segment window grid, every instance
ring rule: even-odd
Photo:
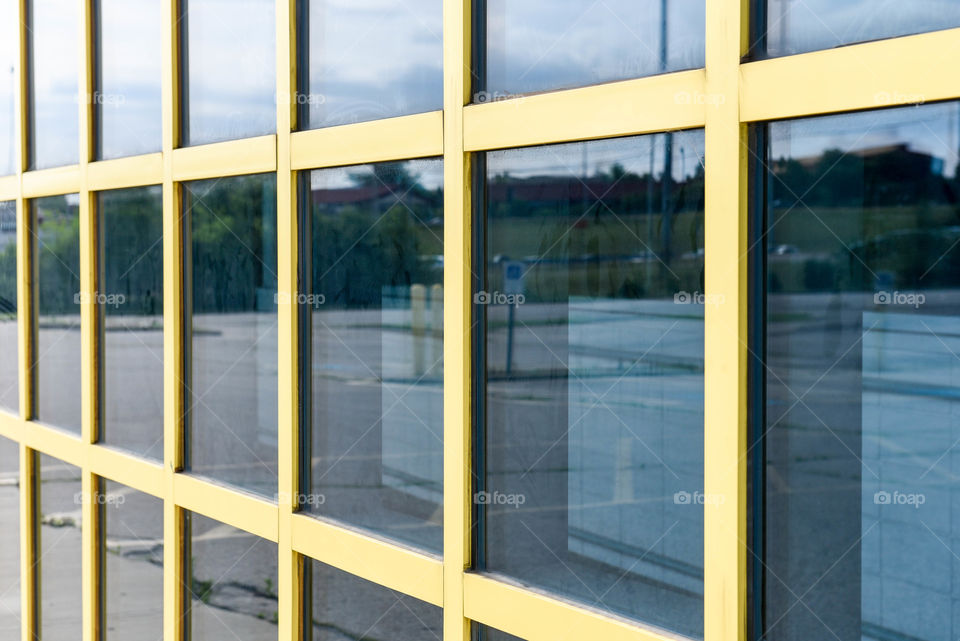
[[[725,303],[705,308],[705,493],[726,496],[722,505],[705,507],[705,640],[747,639],[746,459],[747,455],[747,144],[746,123],[887,106],[884,96],[921,96],[928,101],[960,98],[960,76],[930,63],[960,49],[959,28],[762,61],[740,62],[750,47],[749,0],[706,0],[706,68],[470,106],[471,0],[444,0],[444,111],[296,133],[296,0],[277,0],[277,134],[180,149],[178,0],[163,0],[162,153],[93,163],[93,75],[92,0],[75,0],[81,4],[79,165],[27,172],[27,30],[21,19],[17,175],[0,178],[0,200],[17,200],[20,416],[0,412],[0,434],[20,443],[22,634],[25,641],[34,640],[39,620],[36,572],[38,452],[81,467],[83,492],[89,500],[105,477],[164,500],[164,634],[169,641],[184,639],[184,510],[194,511],[278,543],[279,639],[293,641],[304,634],[302,579],[305,555],[444,608],[444,637],[449,641],[468,640],[471,619],[528,639],[588,638],[656,640],[674,637],[467,570],[471,556],[471,223],[471,152],[704,126],[706,139],[706,289]],[[184,367],[180,181],[261,172],[277,172],[279,292],[286,301],[296,301],[298,240],[297,170],[443,154],[444,162],[445,220],[446,271],[444,409],[444,560],[295,513],[300,473],[298,409],[298,315],[291,305],[279,305],[279,504],[183,474],[183,391],[179,380]],[[97,313],[88,294],[82,309],[83,430],[78,437],[31,422],[35,387],[30,366],[34,356],[28,216],[30,198],[80,193],[81,292],[96,292],[95,197],[97,190],[162,184],[164,242],[164,460],[162,466],[97,444]],[[100,511],[88,500],[83,502],[83,640],[100,639]],[[24,16],[29,0],[18,0],[20,15]]]

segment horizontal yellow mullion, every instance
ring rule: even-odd
[[[35,198],[80,192],[82,182],[81,171],[79,165],[72,165],[63,167],[31,171],[24,173],[22,178],[23,194],[24,198]]]
[[[164,472],[162,464],[155,462],[144,460],[130,454],[99,445],[89,445],[88,450],[88,461],[91,471],[98,475],[123,484],[139,491],[158,497],[162,497],[164,489]]]
[[[297,552],[365,579],[409,595],[439,607],[443,605],[443,562],[434,557],[383,541],[371,536],[302,514],[295,514],[292,518],[292,547]]]
[[[19,195],[19,178],[16,174],[9,176],[4,176],[0,177],[0,201],[8,201],[16,199]]]
[[[36,422],[24,420],[0,410],[0,436],[19,442],[29,448],[51,456],[78,467],[83,467],[88,446],[81,441],[79,434],[75,435]]]
[[[291,135],[291,168],[297,170],[443,155],[443,114],[441,110],[426,113],[347,125],[297,132]]]
[[[163,175],[163,158],[160,152],[151,154],[95,162],[88,164],[88,186],[90,190],[95,191],[161,184]]]
[[[603,639],[607,641],[675,641],[683,638],[673,633],[640,627],[626,620],[607,613],[599,613],[480,574],[468,573],[464,577],[464,615],[468,618],[530,641],[555,641],[559,639]]]
[[[464,143],[466,151],[475,151],[609,137],[699,127],[704,125],[706,107],[725,98],[705,96],[705,71],[700,69],[593,86],[508,99],[467,106],[464,110]]]
[[[210,481],[186,474],[179,473],[174,475],[173,482],[174,502],[180,507],[232,526],[274,542],[278,542],[278,510],[277,505],[265,499],[223,486]]]
[[[741,100],[740,119],[744,122],[771,120],[835,112],[929,102],[960,97],[960,75],[947,65],[938,67],[935,61],[945,61],[960,58],[960,28],[854,45],[828,50],[748,63],[741,66]]]
[[[276,136],[272,134],[258,137],[175,149],[172,153],[172,163],[173,177],[174,181],[185,181],[219,177],[271,172],[276,170]]]

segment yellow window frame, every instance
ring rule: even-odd
[[[443,111],[303,132],[296,130],[296,1],[276,0],[277,91],[276,135],[178,149],[180,53],[177,0],[162,0],[162,152],[108,161],[93,161],[93,65],[93,0],[76,0],[81,6],[79,164],[37,171],[27,170],[27,33],[21,19],[17,174],[0,178],[0,200],[16,200],[18,258],[20,415],[0,412],[0,435],[19,443],[22,640],[36,640],[39,616],[37,572],[37,453],[45,453],[82,468],[82,491],[90,498],[105,477],[164,500],[164,639],[182,641],[185,597],[183,510],[191,510],[278,543],[278,637],[284,641],[301,640],[304,607],[302,579],[305,560],[310,557],[443,608],[446,641],[468,641],[473,620],[533,641],[589,639],[664,641],[676,636],[471,571],[471,428],[472,424],[471,301],[471,155],[486,150],[704,127],[706,144],[706,293],[725,303],[705,308],[705,492],[726,497],[720,505],[704,507],[704,628],[706,641],[747,641],[747,177],[748,123],[879,107],[877,96],[898,93],[930,101],[960,98],[960,73],[932,63],[960,50],[959,28],[756,62],[741,62],[749,46],[749,0],[706,0],[706,68],[470,106],[471,0],[443,0]],[[444,535],[442,559],[296,513],[299,480],[298,315],[289,303],[279,308],[279,500],[276,504],[184,473],[182,288],[180,181],[263,172],[277,172],[279,292],[281,300],[297,301],[297,172],[314,168],[440,155],[444,158],[445,216]],[[164,460],[160,465],[97,444],[97,314],[88,294],[82,308],[82,433],[77,437],[31,421],[35,390],[29,370],[35,348],[28,324],[32,314],[29,229],[29,199],[75,192],[80,194],[81,291],[90,294],[96,282],[95,195],[99,190],[162,184],[164,280]],[[101,639],[100,514],[88,499],[83,502],[83,641]],[[21,17],[29,0],[18,0]]]

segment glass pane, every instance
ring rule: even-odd
[[[959,105],[952,103],[776,123],[770,126],[767,219],[766,383],[765,638],[773,641],[816,638],[945,641],[960,637],[960,595],[949,586],[960,585],[960,566],[956,559],[960,522],[951,518],[960,495],[957,484],[960,401],[960,226],[960,183],[957,171]]]
[[[310,314],[312,393],[312,495],[300,499],[306,509],[355,524],[438,552],[442,551],[443,269],[443,223],[442,160],[422,160],[313,171],[310,175],[312,211],[307,225],[312,255],[308,301],[303,301]]]
[[[19,35],[18,2],[2,2],[0,6],[0,176],[9,175],[16,173],[18,163],[17,152],[16,115],[18,111],[19,59],[18,53]]]
[[[74,641],[81,637],[82,627],[81,580],[81,517],[82,501],[80,469],[45,455],[40,455],[40,499],[41,507],[40,548],[40,626],[43,641]]]
[[[19,639],[21,634],[21,624],[19,536],[20,521],[19,514],[19,444],[5,438],[0,438],[0,522],[4,523],[0,531],[0,637],[7,639]]]
[[[184,108],[183,145],[192,145],[237,139],[272,133],[276,130],[276,86],[275,9],[274,0],[182,0],[181,23],[185,40],[183,92]]]
[[[335,641],[388,639],[392,641],[439,641],[443,635],[442,609],[360,578],[317,561],[312,561],[313,596],[312,641]]]
[[[30,2],[30,48],[31,103],[32,167],[39,169],[78,163],[79,139],[78,73],[77,60],[80,52],[79,35],[79,13],[80,3],[74,0],[35,0]]]
[[[519,637],[514,636],[500,630],[481,624],[474,623],[472,634],[473,641],[525,641]]]
[[[189,416],[188,469],[272,497],[277,489],[278,366],[276,293],[277,283],[276,179],[274,173],[189,183],[184,185],[189,261],[186,278],[192,298],[192,320],[188,317],[190,356],[187,400]]]
[[[485,285],[474,295],[475,313],[484,327],[485,397],[484,476],[475,495],[485,522],[479,565],[612,612],[627,615],[695,638],[703,635],[703,504],[712,497],[703,496],[703,375],[704,305],[717,303],[704,296],[703,131],[694,131],[494,152],[486,155]]]
[[[98,87],[94,98],[98,116],[99,150],[98,157],[104,159],[161,151],[161,0],[98,0]]]
[[[307,74],[308,89],[296,98],[309,114],[305,127],[312,128],[385,118],[442,109],[442,0],[409,0],[402,2],[387,0],[370,0],[360,3],[353,0],[309,0]]]
[[[275,544],[240,530],[188,511],[187,516],[190,535],[190,593],[187,604],[190,636],[191,641],[265,641],[278,638],[277,548]]]
[[[103,382],[102,399],[102,441],[157,460],[163,459],[163,280],[162,195],[160,186],[138,188],[99,193],[99,211],[101,230],[101,261],[102,277],[98,300],[103,314],[102,359]]]
[[[106,527],[106,576],[105,587],[106,609],[106,637],[108,641],[126,641],[131,639],[158,640],[163,638],[162,606],[163,602],[163,502],[159,499],[111,481],[104,480],[104,493],[99,500],[104,507]]]
[[[832,0],[766,0],[766,32],[767,54],[772,57],[832,48],[854,43],[931,31],[960,26],[960,4],[954,0],[912,0],[905,2],[894,0],[846,0],[839,2]]]
[[[15,201],[1,201],[0,206],[0,409],[17,414],[19,406],[19,396],[18,367],[19,348],[17,319],[18,300],[17,287],[17,249],[16,238],[17,226],[16,205]]]
[[[486,0],[486,54],[481,68],[485,70],[486,91],[475,94],[473,102],[489,102],[522,94],[608,82],[704,66],[705,0],[606,0],[602,2],[556,2],[549,0]]]
[[[81,429],[81,342],[79,256],[79,198],[77,193],[34,200],[32,204],[33,224],[37,266],[37,345],[35,372],[37,383],[36,418],[45,423],[79,433]]]

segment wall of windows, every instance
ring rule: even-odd
[[[954,2],[836,3],[736,0],[564,3],[449,0],[56,0],[0,1],[0,522],[0,632],[26,641],[128,639],[354,639],[726,641],[811,639],[944,641],[958,637],[955,579],[960,537],[952,521],[960,344],[954,282],[960,266],[960,81],[947,62],[960,48],[960,20]]]

